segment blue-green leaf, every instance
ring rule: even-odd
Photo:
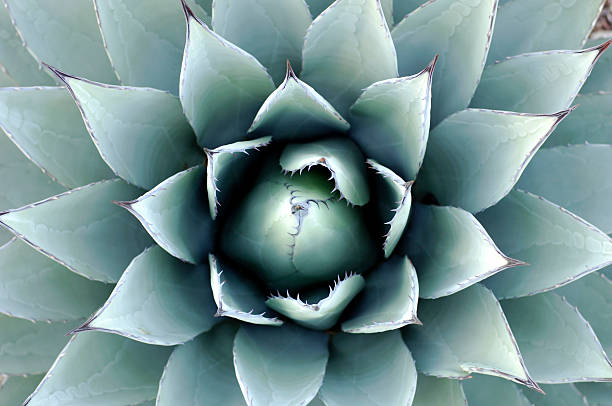
[[[262,65],[252,56],[211,31],[205,24],[195,17],[189,8],[185,6],[187,17],[187,40],[184,52],[179,93],[185,114],[197,134],[199,144],[204,147],[211,148],[243,140],[260,106],[274,89],[274,83]]]
[[[265,314],[268,310],[265,304],[265,296],[259,289],[255,283],[247,276],[236,271],[225,263],[221,264],[218,259],[212,255],[209,255],[210,277],[210,283],[214,300],[217,308],[216,317],[229,317],[249,323],[254,324],[276,326],[282,325],[283,321],[277,318],[272,314]]]
[[[200,165],[181,172],[169,178],[153,189],[135,200],[118,203],[127,209],[137,218],[159,246],[174,256],[188,262],[195,263],[204,263],[213,245],[213,222],[210,216],[206,196],[204,192],[206,172],[205,168]]]
[[[610,396],[612,393],[612,382],[599,383],[591,382],[586,383],[577,383],[572,385],[577,389],[588,402],[588,406],[612,406],[612,397]]]
[[[305,0],[305,1],[309,8],[310,12],[313,17],[316,17],[327,8],[335,1],[333,0]]]
[[[551,114],[570,107],[580,88],[588,76],[596,61],[611,43],[607,42],[597,47],[575,51],[552,51],[523,54],[507,58],[485,68],[479,85],[469,106],[484,108],[530,113]]]
[[[216,0],[213,5],[213,14],[212,27],[215,32],[227,40],[254,56],[269,70],[270,74],[276,83],[280,83],[285,75],[285,65],[287,60],[299,71],[301,67],[302,47],[307,29],[312,22],[312,17],[304,0],[284,0],[280,2],[276,0]]]
[[[494,291],[498,298],[507,298],[525,296],[557,288],[612,263],[612,239],[590,224],[564,209],[540,197],[517,190],[512,192],[501,202],[477,216],[479,220],[503,252],[512,257],[528,263],[529,265],[497,274],[485,280],[485,284]]]
[[[87,317],[99,307],[112,291],[112,286],[89,280],[75,274],[56,262],[37,252],[20,240],[15,238],[0,248],[0,313],[35,321],[62,321],[79,319]]]
[[[417,195],[424,196],[431,193],[440,204],[460,207],[472,213],[479,212],[495,204],[511,191],[534,154],[558,124],[569,112],[565,111],[551,115],[532,115],[490,110],[466,109],[447,118],[431,132],[424,162],[416,189]]]
[[[318,16],[309,28],[304,41],[302,80],[310,84],[338,110],[340,114],[345,115],[350,107],[365,88],[376,82],[398,76],[396,52],[385,19],[381,5],[379,0],[337,0],[323,13]]]
[[[532,380],[527,371],[517,345],[499,303],[491,291],[479,284],[475,284],[471,287],[449,296],[434,300],[422,300],[419,304],[419,317],[423,322],[423,326],[410,326],[402,330],[404,334],[404,338],[416,360],[417,369],[424,374],[452,378],[466,378],[472,373],[480,373],[497,376],[537,389],[537,384]]]
[[[420,294],[422,298],[434,299],[453,294],[512,266],[520,265],[520,262],[509,258],[502,253],[479,222],[469,213],[456,207],[421,205],[415,205],[405,239],[402,244],[403,250],[414,263],[418,276]]]
[[[522,298],[502,301],[501,304],[524,357],[526,365],[536,381],[543,383],[561,383],[585,381],[612,381],[612,365],[588,322],[584,319],[579,310],[568,303],[565,299],[553,292],[549,292]]]
[[[419,292],[419,287],[416,272],[410,261],[407,257],[394,256],[373,269],[366,279],[366,286],[362,295],[358,297],[346,316],[346,320],[341,325],[342,330],[349,333],[377,333],[400,328],[410,324],[421,324],[416,315]]]
[[[259,326],[243,325],[236,335],[234,342],[234,364],[237,378],[247,404],[251,406],[274,406],[307,404],[315,397],[322,383],[328,358],[327,334],[306,330],[293,325],[286,325],[278,328]]]
[[[287,63],[287,73],[284,81],[267,99],[259,110],[249,130],[250,133],[272,136],[276,140],[294,140],[302,138],[313,138],[327,135],[331,133],[348,131],[350,125],[329,103],[311,87],[297,78],[291,66]]]
[[[418,377],[415,397],[412,406],[431,406],[435,405],[454,406],[467,406],[466,396],[463,389],[462,384],[459,380],[453,379],[440,378],[419,374]],[[466,382],[472,381],[469,378]],[[482,406],[491,406],[488,404]]]
[[[520,387],[512,383],[497,377],[482,375],[477,375],[463,381],[462,385],[466,395],[469,406],[489,406],[494,404],[500,406],[533,406],[524,395]],[[532,389],[525,389],[525,392],[529,391],[535,393]]]
[[[412,404],[417,382],[417,375],[413,360],[401,337],[400,331],[391,331],[374,335],[363,335],[341,334],[334,335],[331,340],[330,358],[325,377],[319,396],[326,406],[403,406]]]
[[[431,122],[433,127],[446,117],[467,107],[479,82],[488,51],[497,5],[497,0],[433,0],[426,3],[405,17],[394,29],[392,34],[398,56],[399,74],[404,76],[416,73],[439,53],[440,56],[433,78]]]
[[[557,384],[553,385],[542,385],[542,389],[544,394],[529,390],[522,390],[523,393],[529,401],[528,405],[543,406],[598,406],[600,405],[587,403],[584,397],[576,388],[574,384]]]
[[[612,68],[612,52],[605,52],[600,58],[580,91],[583,93],[589,93],[605,91],[606,92],[612,92],[612,77],[609,73]],[[588,48],[594,47],[601,44],[605,40],[610,40],[609,36],[602,39],[594,39],[587,41],[585,47]]]
[[[289,318],[297,324],[301,325],[308,328],[318,330],[325,330],[330,328],[335,325],[344,310],[365,285],[365,279],[360,275],[349,275],[342,279],[338,278],[338,281],[334,281],[334,287],[330,286],[327,295],[315,295],[312,297],[303,294],[304,302],[299,295],[295,299],[288,295],[286,297],[280,296],[272,296],[265,302],[267,306]],[[322,296],[323,298],[318,300]]]
[[[507,0],[499,8],[487,63],[492,63],[503,58],[529,52],[546,51],[553,49],[577,49],[581,47],[591,31],[595,22],[606,0]]]
[[[115,200],[135,198],[142,191],[117,179],[113,179],[87,185],[21,208],[5,212],[0,215],[0,222],[20,238],[40,251],[73,271],[90,279],[106,282],[116,282],[125,268],[135,255],[151,244],[151,240],[133,217],[111,202]]]
[[[224,323],[215,327],[210,331],[175,349],[169,359],[160,382],[157,398],[157,406],[172,406],[179,405],[202,406],[245,406],[244,400],[236,378],[233,362],[233,341],[238,326],[228,323]]]
[[[31,406],[103,405],[110,406],[139,405],[144,402],[155,398],[163,368],[171,352],[171,347],[161,347],[140,343],[117,335],[98,332],[84,332],[72,337],[36,390],[28,399],[24,405]]]
[[[106,83],[117,83],[117,78],[106,53],[98,26],[92,1],[69,0],[59,5],[51,2],[40,0],[5,0],[5,4],[19,34],[26,46],[37,59],[75,75]]]
[[[31,87],[29,88],[9,88],[0,90],[0,125],[18,147],[46,173],[63,185],[71,188],[81,186],[96,181],[113,177],[113,173],[99,155],[89,135],[79,112],[67,89],[58,87]]]
[[[18,375],[43,373],[47,371],[60,350],[67,342],[66,334],[78,324],[79,320],[75,321],[51,323],[43,322],[33,322],[28,320],[10,317],[0,314],[0,361],[0,374]]]
[[[40,382],[44,375],[40,374],[41,375],[15,376],[5,377],[5,381],[0,375],[0,406],[10,406],[21,405],[29,395],[30,395]]]
[[[87,322],[74,331],[76,332],[94,330],[118,334],[134,340],[157,345],[175,345],[190,340],[202,332],[210,330],[216,322],[214,318],[215,307],[211,291],[208,285],[208,274],[205,266],[193,266],[171,256],[157,246],[153,246],[134,258],[121,277],[109,299]]]
[[[395,172],[404,179],[414,180],[422,164],[430,127],[431,87],[433,71],[437,57],[429,66],[416,75],[378,82],[365,89],[357,101],[350,108],[352,126],[350,136],[360,147],[367,157],[378,161]]]
[[[396,24],[400,22],[406,15],[412,12],[420,6],[427,2],[427,0],[393,0],[393,17]]]
[[[67,75],[50,67],[68,87],[80,110],[88,130],[102,157],[118,176],[135,185],[147,189],[152,188],[160,182],[182,169],[200,163],[203,158],[201,151],[197,146],[195,136],[187,121],[182,113],[179,99],[164,91],[148,88],[140,88],[113,86],[92,82]]]

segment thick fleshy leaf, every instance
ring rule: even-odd
[[[134,258],[121,277],[109,299],[87,322],[73,332],[77,333],[83,331],[94,330],[118,334],[134,340],[157,345],[175,345],[190,340],[204,331],[209,331],[216,322],[214,318],[215,307],[210,288],[207,283],[208,277],[205,265],[195,266],[183,262],[171,256],[158,246],[153,246]]]
[[[84,332],[72,337],[34,393],[30,397],[24,406],[52,406],[101,405],[110,406],[139,405],[144,402],[155,398],[163,368],[170,354],[171,348],[154,346],[137,342],[117,335],[98,332]]]
[[[209,211],[205,190],[206,178],[206,169],[200,165],[181,172],[169,178],[150,191],[135,200],[118,203],[129,210],[142,224],[158,245],[174,256],[188,262],[195,263],[204,263],[213,243],[213,226]]]
[[[584,319],[579,310],[568,303],[565,299],[553,292],[515,299],[502,301],[501,304],[523,354],[527,367],[535,380],[542,383],[562,383],[583,381],[612,380],[612,365],[588,322]]]
[[[35,321],[60,321],[80,319],[87,317],[99,307],[112,291],[112,286],[89,280],[79,276],[25,244],[20,240],[15,238],[0,248],[0,313]]]
[[[248,141],[240,141],[232,144],[221,146],[211,150],[205,150],[207,161],[207,175],[206,184],[210,216],[215,220],[220,206],[230,202],[234,196],[234,192],[244,187],[244,178],[248,168],[253,162],[251,153],[269,144],[271,140],[270,136]]]
[[[277,326],[283,324],[283,321],[266,312],[270,313],[265,305],[265,296],[256,285],[247,275],[243,275],[236,271],[225,263],[221,264],[218,259],[212,255],[209,255],[210,277],[210,283],[214,299],[217,309],[216,316],[221,317],[229,317],[249,323],[253,324]]]
[[[0,53],[1,69],[5,76],[14,82],[13,86],[51,85],[54,83],[51,77],[44,72],[39,64],[28,51],[19,35],[12,24],[8,10],[3,3],[0,3],[0,39]]]
[[[422,164],[429,132],[431,100],[431,80],[437,57],[429,66],[416,75],[378,82],[365,89],[359,98],[350,109],[352,125],[350,135],[367,157],[377,160],[395,172],[401,177],[408,180],[414,180]]]
[[[238,326],[228,323],[224,323],[215,327],[210,331],[175,349],[169,359],[160,382],[157,398],[157,406],[172,406],[179,405],[202,406],[245,406],[244,400],[234,372],[233,357],[233,341]]]
[[[391,331],[375,335],[362,335],[340,334],[334,335],[331,340],[330,358],[325,377],[319,396],[326,406],[344,406],[348,405],[371,406],[404,406],[412,403],[417,383],[417,374],[411,354],[404,343],[399,331]]]
[[[487,62],[492,63],[505,57],[512,56],[529,52],[546,51],[553,49],[577,49],[581,47],[591,31],[596,20],[606,0],[507,0],[499,9],[496,20],[495,29]]]
[[[338,190],[343,198],[352,204],[360,206],[364,205],[370,200],[370,195],[367,180],[365,161],[361,152],[351,141],[345,138],[333,138],[302,144],[290,144],[284,149],[280,159],[280,164],[284,171],[292,173],[301,172],[305,169],[309,170],[313,166],[321,165],[331,171],[331,178],[335,183],[334,191]]]
[[[612,233],[612,180],[609,175],[612,171],[612,145],[599,145],[583,144],[581,145],[561,146],[544,149],[538,153],[523,174],[517,185],[520,189],[539,195],[559,205],[584,219],[608,234]]]
[[[610,396],[612,393],[612,382],[600,383],[590,382],[588,383],[577,383],[573,385],[582,395],[586,400],[587,398],[588,406],[612,406],[612,397]]]
[[[446,117],[467,107],[478,84],[487,55],[497,6],[497,0],[434,0],[426,3],[405,17],[394,29],[392,33],[398,57],[399,73],[403,76],[413,74],[421,69],[437,54],[441,55],[433,75],[431,123],[435,126]]]
[[[422,300],[419,304],[419,316],[423,322],[423,326],[410,326],[402,330],[407,344],[415,358],[418,370],[424,374],[452,378],[464,378],[473,373],[479,373],[498,376],[534,388],[538,388],[527,372],[517,345],[501,308],[493,293],[481,285],[477,284],[453,295],[434,300]]]
[[[341,326],[343,331],[350,333],[377,333],[397,329],[409,324],[421,324],[416,315],[419,290],[417,277],[414,267],[407,257],[394,256],[381,264],[368,275],[366,281],[366,286],[362,295],[358,297],[348,313],[346,319]]]
[[[259,110],[249,130],[254,134],[270,135],[276,140],[294,140],[302,138],[313,138],[327,135],[331,133],[347,131],[350,125],[329,103],[311,87],[297,78],[291,66],[287,63],[287,73],[284,81],[267,99]]]
[[[23,152],[45,172],[62,184],[70,188],[81,186],[96,181],[113,177],[113,173],[99,155],[89,135],[79,112],[67,89],[58,87],[31,87],[29,88],[9,88],[0,90],[0,126]]]
[[[335,1],[333,0],[305,0],[309,8],[310,12],[313,17],[317,16],[327,8]]]
[[[533,406],[524,395],[520,387],[512,383],[497,377],[482,375],[478,375],[463,381],[462,385],[466,395],[469,406],[489,406],[493,405],[502,406]],[[524,391],[535,392],[534,390],[527,389]]]
[[[10,406],[21,405],[25,400],[34,390],[40,382],[43,377],[42,373],[41,375],[15,376],[5,377],[4,381],[0,375],[0,406]]]
[[[132,216],[111,202],[116,199],[129,199],[138,195],[140,190],[116,179],[86,185],[21,208],[5,212],[0,215],[0,222],[28,244],[75,272],[90,279],[106,282],[116,282],[129,262],[146,247],[151,245],[151,240]]]
[[[506,256],[501,252],[479,222],[469,213],[456,207],[420,205],[414,207],[409,227],[402,245],[403,250],[414,263],[417,271],[421,298],[433,299],[446,296],[466,288],[496,273],[521,263]]]
[[[531,115],[490,110],[468,109],[453,115],[445,120],[431,132],[424,162],[417,185],[416,194],[421,196],[432,194],[440,204],[460,207],[473,213],[481,211],[495,204],[509,192],[516,183],[527,165],[535,153],[561,120],[570,112],[566,111],[551,115]]]
[[[597,47],[575,51],[552,51],[532,53],[510,57],[485,68],[479,85],[471,102],[471,107],[476,107],[530,113],[550,114],[570,107],[580,88],[588,76],[596,61],[611,43],[607,42]]]
[[[200,163],[204,158],[196,143],[194,134],[182,112],[179,99],[167,92],[149,88],[140,88],[111,86],[69,76],[61,72],[53,70],[67,86],[81,112],[88,130],[100,154],[117,175],[136,186],[149,189],[180,170]]]
[[[38,374],[46,372],[52,364],[58,353],[68,340],[65,335],[77,325],[78,321],[52,323],[42,322],[33,322],[0,314],[0,361],[0,374],[18,375],[29,374]]]
[[[196,133],[200,146],[211,148],[243,140],[260,106],[274,89],[274,83],[262,65],[252,56],[224,39],[209,29],[205,24],[195,17],[189,8],[185,7],[187,18],[187,40],[184,52],[179,90],[181,102],[186,116]]]
[[[423,4],[427,2],[427,0],[393,0],[393,13],[394,21],[397,25],[406,15],[412,12],[417,8]]]
[[[598,61],[581,90],[582,93],[605,92],[612,92],[612,77],[609,73],[612,68],[612,52],[605,52]],[[610,40],[609,36],[604,39],[594,39],[587,41],[585,47],[590,48],[599,45],[607,39]]]
[[[374,186],[377,199],[379,214],[385,225],[388,225],[388,230],[384,237],[383,249],[385,258],[388,258],[393,252],[403,234],[409,218],[412,203],[411,190],[413,182],[407,182],[392,171],[373,160],[366,161],[376,172],[378,176]]]
[[[330,102],[343,115],[347,113],[348,109],[360,95],[363,89],[378,81],[398,77],[396,53],[379,0],[337,0],[323,13],[318,16],[309,28],[304,41],[302,79],[311,85]]]
[[[93,2],[77,0],[70,0],[58,8],[57,4],[39,0],[5,0],[5,4],[19,34],[26,46],[39,62],[43,61],[60,69],[68,71],[72,74],[107,83],[117,83],[117,78],[106,54],[96,18]]]
[[[542,198],[516,189],[498,204],[477,216],[479,220],[505,254],[528,263],[530,265],[497,274],[485,280],[485,284],[494,291],[497,297],[502,298],[520,297],[550,290],[559,287],[612,263],[612,239],[596,228],[568,211]]]
[[[236,335],[233,348],[235,372],[245,400],[250,406],[273,406],[307,404],[315,397],[322,383],[329,354],[327,346],[328,336],[323,333],[306,330],[293,325],[288,325],[277,328],[259,326],[243,325]]]
[[[529,405],[542,406],[599,406],[588,403],[587,404],[585,399],[573,384],[568,384],[558,385],[542,385],[542,388],[545,394],[540,394],[530,390],[523,390],[525,397],[530,401]]]
[[[212,25],[214,32],[254,56],[269,70],[270,74],[276,83],[281,83],[285,74],[285,64],[288,60],[299,71],[301,67],[302,48],[305,34],[312,21],[308,7],[303,0],[285,0],[281,2],[274,0],[215,0],[213,7],[213,16]]]
[[[454,406],[467,406],[466,397],[460,381],[453,379],[438,378],[421,374],[418,377],[415,397],[412,406],[431,406],[435,405]],[[488,404],[482,406],[491,406]]]
[[[354,298],[365,287],[365,279],[360,275],[351,275],[334,282],[334,286],[329,288],[328,295],[314,295],[314,297],[305,296],[305,301],[301,300],[299,294],[295,299],[288,295],[287,297],[279,296],[273,296],[266,301],[266,305],[279,313],[284,315],[298,324],[311,329],[320,330],[325,330],[335,325],[344,310]],[[320,296],[324,297],[319,300]]]

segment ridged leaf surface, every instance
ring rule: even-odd
[[[467,406],[466,397],[460,381],[455,379],[448,379],[419,374],[418,377],[415,397],[412,406],[431,406],[435,405],[456,406]]]

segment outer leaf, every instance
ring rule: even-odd
[[[0,373],[12,375],[39,374],[47,371],[55,358],[58,352],[67,341],[66,334],[77,324],[75,321],[54,323],[40,322],[32,322],[27,320],[10,317],[0,314],[0,358]]]
[[[273,296],[266,301],[267,306],[293,320],[295,323],[311,329],[320,330],[325,330],[330,328],[336,324],[341,314],[358,293],[362,290],[365,284],[364,278],[360,275],[350,275],[342,279],[338,278],[338,282],[334,281],[334,286],[329,288],[329,293],[320,300],[318,296],[312,300],[309,296],[305,302],[300,299],[299,294],[295,300],[288,295],[287,297],[279,296]]]
[[[366,280],[366,286],[362,295],[358,297],[341,326],[343,331],[350,333],[377,333],[397,329],[409,324],[421,324],[416,315],[419,290],[417,277],[414,267],[407,257],[394,256],[373,270]]]
[[[525,296],[557,288],[612,263],[612,240],[602,232],[583,220],[562,208],[534,195],[520,191],[513,191],[503,200],[477,217],[499,246],[507,255],[527,262],[529,266],[498,274],[486,280],[485,284],[494,291],[498,298],[507,298]]]
[[[142,224],[147,231],[162,248],[174,256],[188,262],[195,263],[204,263],[212,247],[213,241],[213,226],[204,190],[206,172],[204,166],[197,166],[179,173],[169,178],[150,191],[133,201],[120,202],[119,204],[129,210]]]
[[[542,387],[545,394],[539,394],[529,390],[524,390],[523,393],[531,402],[537,406],[594,406],[587,403],[585,399],[577,389],[572,385],[568,384],[566,385],[543,385]]]
[[[112,290],[112,286],[88,280],[79,276],[60,265],[56,262],[37,252],[18,239],[14,239],[0,248],[0,312],[6,314],[35,321],[57,321],[72,320],[88,317],[108,296]]]
[[[333,0],[305,0],[309,8],[310,12],[313,17],[317,16],[327,8],[335,1]]]
[[[21,208],[2,213],[0,217],[0,222],[28,244],[75,272],[90,279],[106,282],[116,282],[133,257],[151,244],[151,240],[130,215],[112,203],[112,199],[133,198],[141,191],[117,179],[113,179],[87,185]]]
[[[349,140],[345,138],[332,138],[303,144],[290,144],[284,149],[280,159],[280,164],[284,171],[293,173],[319,165],[328,169],[331,173],[331,178],[335,183],[334,191],[338,190],[343,198],[352,204],[361,206],[366,204],[370,197],[363,156],[357,147]]]
[[[413,76],[386,80],[369,86],[350,109],[352,128],[350,136],[360,147],[366,156],[380,162],[405,179],[414,180],[422,164],[428,138],[431,101],[431,81],[437,57],[431,64],[421,72]]]
[[[237,333],[234,342],[234,364],[236,373],[244,398],[249,405],[256,406],[262,405],[271,406],[306,404],[315,397],[322,383],[328,358],[327,336],[322,333],[306,330],[290,325],[277,328],[243,325]]]
[[[440,377],[459,378],[467,377],[471,373],[480,373],[497,376],[523,384],[531,388],[538,389],[537,384],[531,379],[526,370],[519,350],[502,310],[493,293],[481,285],[477,284],[469,288],[450,296],[434,300],[423,300],[419,305],[419,314],[424,326],[412,326],[403,330],[404,338],[415,357],[417,367],[421,373]]]
[[[2,384],[2,380],[0,376],[0,406],[10,406],[21,405],[30,393],[36,388],[43,376],[44,375],[31,375],[27,376],[16,376],[6,377],[6,380]]]
[[[495,204],[505,196],[517,182],[523,171],[538,149],[558,124],[570,111],[565,111],[551,115],[531,115],[490,110],[467,109],[449,117],[433,130],[430,136],[427,152],[417,187],[417,194],[423,196],[429,193],[433,194],[438,202],[443,205],[458,206],[473,213],[481,211]]]
[[[17,30],[25,45],[39,62],[43,61],[60,69],[69,71],[73,74],[106,83],[117,83],[117,79],[106,54],[101,37],[92,3],[79,0],[69,0],[60,7],[53,3],[39,0],[4,0]]]
[[[221,266],[217,258],[209,254],[210,274],[210,283],[217,310],[216,316],[221,317],[229,317],[249,323],[263,325],[279,326],[284,322],[270,314],[266,314],[267,309],[264,302],[265,300],[264,296],[256,285],[245,275],[240,274],[230,267],[225,264]]]
[[[571,105],[581,86],[589,75],[596,61],[611,43],[607,42],[597,47],[576,51],[556,51],[529,53],[507,58],[496,64],[487,66],[483,73],[481,81],[471,102],[471,107],[478,107],[520,112],[550,114],[567,108]]]
[[[221,36],[257,58],[268,70],[276,83],[281,83],[285,74],[285,62],[289,60],[296,69],[301,70],[301,53],[305,34],[312,21],[308,7],[303,0],[287,0],[280,2],[273,0],[215,0],[212,25],[214,31]]]
[[[434,126],[447,116],[467,107],[478,84],[487,55],[496,12],[497,0],[433,0],[426,3],[404,18],[394,29],[392,33],[398,56],[399,72],[403,76],[415,73],[428,63],[437,54],[441,55],[433,79],[432,97],[434,101],[431,114],[431,121]]]
[[[202,154],[197,146],[193,132],[182,113],[179,99],[163,91],[147,88],[132,88],[106,85],[70,76],[58,71],[53,70],[67,86],[81,112],[88,130],[102,157],[118,176],[133,184],[146,189],[152,188],[164,179],[182,169],[195,165],[202,160]]]
[[[553,49],[577,49],[582,46],[592,29],[605,1],[599,0],[570,1],[560,0],[507,0],[499,9],[488,60],[488,64],[505,57],[529,52],[542,51]]]
[[[189,8],[185,7],[187,18],[187,41],[184,53],[179,90],[181,102],[186,116],[197,134],[199,145],[210,148],[242,140],[261,104],[274,89],[273,82],[262,65],[252,56],[211,31],[205,24],[195,17]]]
[[[204,331],[208,331],[216,322],[214,318],[215,307],[210,289],[207,285],[207,276],[206,267],[187,264],[171,256],[156,245],[147,249],[130,263],[106,303],[84,324],[73,332],[95,330],[117,334],[145,343],[159,345],[175,345],[188,341]]]
[[[321,391],[319,396],[326,406],[342,406],[346,405],[365,406],[399,406],[410,405],[414,396],[417,380],[417,375],[412,357],[402,340],[400,331],[392,331],[375,335],[361,335],[339,334],[332,337],[330,359]]]
[[[387,168],[370,159],[366,162],[376,171],[379,176],[375,185],[375,192],[378,197],[378,209],[381,217],[385,223],[389,228],[384,240],[383,247],[385,258],[387,258],[391,255],[403,234],[408,221],[412,203],[411,190],[413,182],[406,182],[396,174]]]
[[[427,2],[427,0],[393,0],[393,12],[394,22],[398,23],[408,14],[423,4]]]
[[[438,378],[425,375],[419,373],[418,377],[415,397],[412,406],[430,406],[434,405],[457,406],[467,406],[466,397],[461,383],[457,380]]]
[[[99,155],[89,135],[79,112],[66,89],[57,87],[32,87],[30,88],[9,88],[0,90],[0,125],[18,147],[45,172],[60,183],[70,188],[81,186],[96,181],[113,177],[113,173]]]
[[[132,404],[139,405],[143,402],[155,398],[159,380],[171,349],[144,344],[112,334],[93,332],[85,332],[72,337],[34,393],[29,397],[24,406],[62,406],[93,405],[120,406]]]
[[[542,150],[528,167],[518,183],[517,187],[543,197],[561,206],[596,226],[607,234],[612,233],[612,209],[609,204],[612,199],[612,180],[608,175],[612,169],[612,145],[582,145],[562,146]]]
[[[443,206],[419,205],[414,206],[411,222],[402,245],[406,254],[414,261],[417,272],[421,297],[431,299],[447,296],[466,288],[503,270],[521,264],[520,262],[507,257],[498,248],[482,226],[470,213],[458,208]]]
[[[189,405],[194,406],[244,406],[244,400],[234,372],[233,359],[233,340],[238,327],[234,324],[224,323],[217,326],[210,331],[199,336],[194,340],[176,348],[170,357],[159,385],[159,391],[157,397],[157,406]]]
[[[287,73],[284,81],[266,100],[259,110],[248,132],[259,134],[271,135],[275,140],[293,140],[301,138],[325,136],[335,132],[345,132],[351,125],[320,95],[311,87],[297,78],[291,66],[287,63]]]
[[[612,401],[610,397],[610,393],[612,393],[612,382],[602,383],[590,383],[577,383],[573,386],[586,398],[588,402],[588,406],[610,406],[612,403]]]
[[[304,41],[302,79],[311,85],[337,108],[340,114],[345,115],[349,107],[358,97],[363,89],[376,82],[398,76],[396,53],[379,0],[337,0],[323,13],[318,16],[309,28]]]
[[[582,93],[588,93],[604,91],[607,92],[612,92],[612,77],[610,77],[609,73],[612,68],[612,53],[605,52],[600,58],[598,62],[595,66],[581,90]],[[585,46],[587,48],[593,47],[601,44],[605,39],[593,39],[588,41]]]
[[[535,380],[544,383],[560,383],[584,381],[597,381],[612,380],[612,365],[591,327],[576,308],[572,306],[563,298],[552,292],[522,298],[502,301],[502,306],[522,351],[527,365]]]
[[[494,377],[482,375],[478,375],[462,382],[463,388],[467,396],[468,406],[488,406],[492,405],[505,406],[533,406],[524,395],[522,390],[516,385],[507,381]],[[527,388],[525,392],[535,392]]]

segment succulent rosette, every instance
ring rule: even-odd
[[[64,0],[5,0],[0,10],[0,111],[1,224],[0,285],[0,405],[58,405],[254,405],[527,406],[612,404],[612,284],[604,268],[612,263],[612,207],[612,58],[603,53],[610,43],[602,39],[585,44],[604,0],[285,0]]]

